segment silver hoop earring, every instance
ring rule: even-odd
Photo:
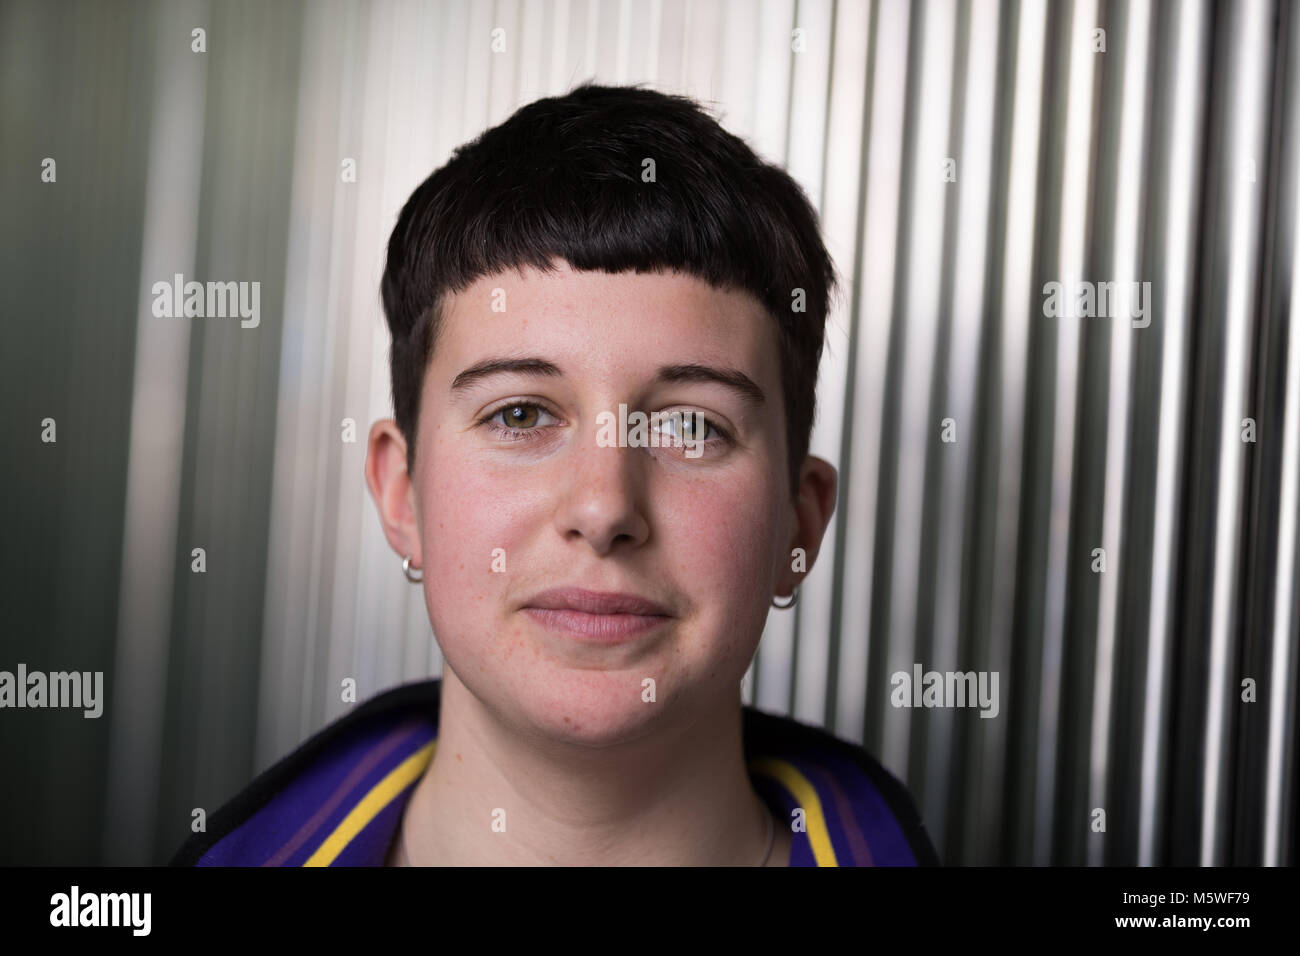
[[[796,604],[798,597],[798,585],[796,585],[793,590],[791,595],[787,603],[778,603],[775,597],[771,602],[773,607],[779,609],[787,609],[794,606]]]
[[[423,579],[423,574],[422,570],[417,568],[413,569],[411,563],[411,555],[404,558],[402,567],[405,575],[411,583],[420,583]]]

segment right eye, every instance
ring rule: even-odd
[[[527,440],[528,433],[538,431],[543,426],[553,423],[554,416],[537,402],[513,401],[500,406],[482,419],[479,424],[488,426],[494,432],[509,440]],[[543,416],[552,419],[552,422],[542,421]]]

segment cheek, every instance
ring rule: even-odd
[[[470,456],[458,455],[448,447],[435,446],[445,454],[434,456],[422,478],[421,525],[427,604],[432,625],[439,641],[482,646],[471,637],[480,630],[497,634],[492,624],[496,615],[503,614],[512,573],[518,571],[526,559],[523,543],[529,527],[535,525],[538,506],[535,490],[520,487],[518,482],[494,478],[490,470],[476,467]]]
[[[707,612],[718,627],[729,621],[732,626],[723,630],[741,630],[733,625],[765,614],[772,591],[773,561],[784,524],[776,508],[776,488],[760,474],[717,483],[704,483],[674,492],[665,531],[669,554],[679,555],[676,571],[677,584],[688,589],[699,610]]]

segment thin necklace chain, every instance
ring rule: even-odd
[[[764,813],[767,823],[768,832],[766,850],[762,860],[758,866],[762,868],[766,866],[774,846],[775,828],[772,814],[765,809]],[[403,824],[401,839],[402,864],[406,866],[411,866],[410,858],[407,850],[406,833],[405,827]]]

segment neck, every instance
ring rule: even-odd
[[[739,699],[720,701],[685,720],[633,741],[600,748],[532,738],[504,724],[463,686],[448,667],[443,678],[438,744],[434,758],[409,799],[390,860],[425,865],[570,865],[747,866],[784,864],[789,857],[789,828],[771,824],[770,813],[752,787],[743,760],[742,713]]]

